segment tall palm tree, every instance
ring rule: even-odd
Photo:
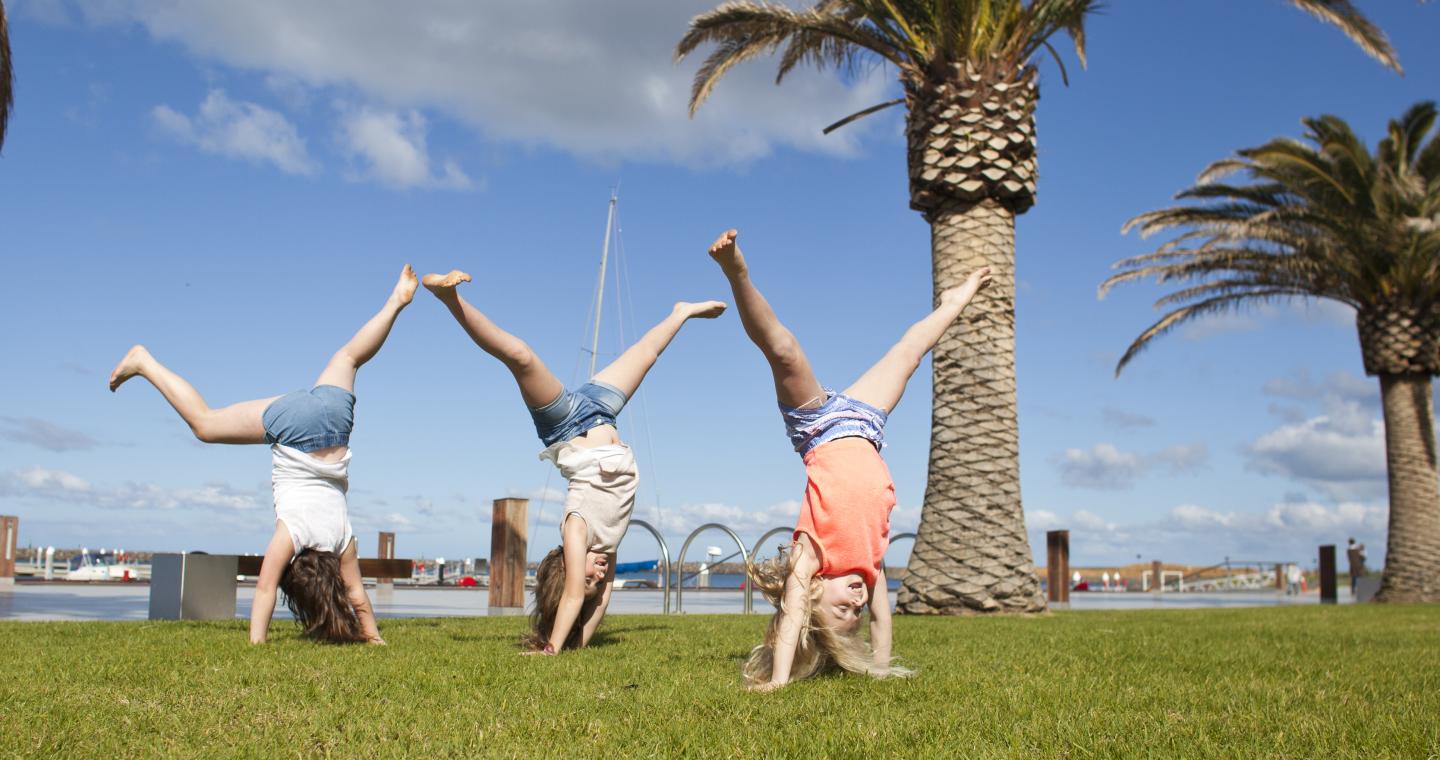
[[[1389,601],[1440,601],[1440,487],[1430,377],[1440,373],[1440,138],[1425,139],[1438,117],[1434,102],[1422,102],[1391,123],[1373,156],[1345,122],[1333,116],[1305,119],[1308,143],[1281,138],[1210,165],[1195,185],[1176,196],[1193,202],[1140,215],[1125,225],[1146,235],[1173,229],[1181,234],[1154,252],[1118,262],[1121,271],[1101,285],[1101,295],[1118,283],[1149,277],[1185,284],[1156,303],[1172,309],[1134,341],[1117,365],[1117,373],[1153,339],[1196,317],[1287,297],[1330,299],[1354,307],[1365,372],[1379,378],[1385,424],[1390,506],[1386,564],[1378,599]],[[1228,185],[1226,176],[1243,172],[1248,181]]]
[[[1035,611],[1044,608],[1025,531],[1019,488],[1014,359],[1014,223],[1034,203],[1036,168],[1034,111],[1038,95],[1036,58],[1049,52],[1066,78],[1065,67],[1049,39],[1060,31],[1069,35],[1082,66],[1085,61],[1084,23],[1097,7],[1097,0],[820,0],[805,10],[754,0],[738,0],[694,18],[674,53],[679,61],[704,44],[716,45],[695,76],[690,105],[692,115],[733,65],[781,50],[776,83],[801,64],[845,69],[873,59],[895,67],[904,96],[841,119],[830,130],[890,106],[906,105],[910,203],[931,225],[934,291],[937,296],[979,266],[991,266],[995,281],[966,314],[967,326],[948,332],[934,352],[931,456],[924,510],[898,603],[905,612]],[[1382,61],[1398,69],[1387,40],[1344,0],[1291,0],[1336,25]]]
[[[13,102],[12,89],[12,75],[11,52],[9,43],[7,18],[3,0],[0,0],[0,148],[3,148],[4,141],[10,108]]]

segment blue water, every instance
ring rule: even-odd
[[[725,589],[740,589],[745,576],[741,574],[710,574],[709,579],[710,588]],[[618,574],[617,578],[629,581],[645,580],[653,583],[657,582],[658,573],[651,571]],[[900,583],[898,579],[887,579],[887,587],[891,590],[898,590]],[[698,578],[691,577],[685,581],[685,588],[696,588]]]

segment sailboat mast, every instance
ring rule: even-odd
[[[608,260],[608,254],[618,194],[613,191],[609,204],[604,241],[602,247],[602,255],[595,302],[594,329],[592,341],[589,376],[593,377],[595,373],[595,366],[598,349],[598,341],[602,311],[606,269]]]

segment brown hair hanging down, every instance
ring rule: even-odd
[[[537,567],[534,606],[530,615],[530,630],[523,635],[521,640],[522,646],[536,651],[543,650],[549,640],[563,591],[565,578],[563,547],[556,547],[543,558]],[[601,598],[606,582],[601,582],[591,591],[587,593],[580,612],[573,627],[566,637],[562,649],[580,648],[584,622],[590,617]]]
[[[366,638],[349,598],[340,570],[340,559],[335,553],[307,548],[301,551],[288,566],[280,581],[280,587],[284,594],[286,605],[302,628],[304,637],[319,641],[338,644],[366,642]]]

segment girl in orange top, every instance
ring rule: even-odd
[[[747,686],[766,691],[828,670],[841,669],[881,678],[908,675],[908,671],[891,664],[891,614],[882,564],[889,537],[889,514],[895,503],[894,486],[880,452],[885,421],[920,362],[989,278],[989,268],[978,269],[961,286],[942,292],[937,309],[911,327],[894,347],[850,387],[839,393],[820,385],[795,336],[782,324],[749,277],[748,267],[736,243],[737,232],[729,229],[708,250],[729,280],[745,331],[769,361],[786,430],[806,467],[806,492],[790,550],[776,559],[750,568],[751,579],[778,608],[767,627],[763,643],[755,648],[742,669]],[[860,619],[867,606],[870,612],[870,640],[868,646],[859,636]]]

